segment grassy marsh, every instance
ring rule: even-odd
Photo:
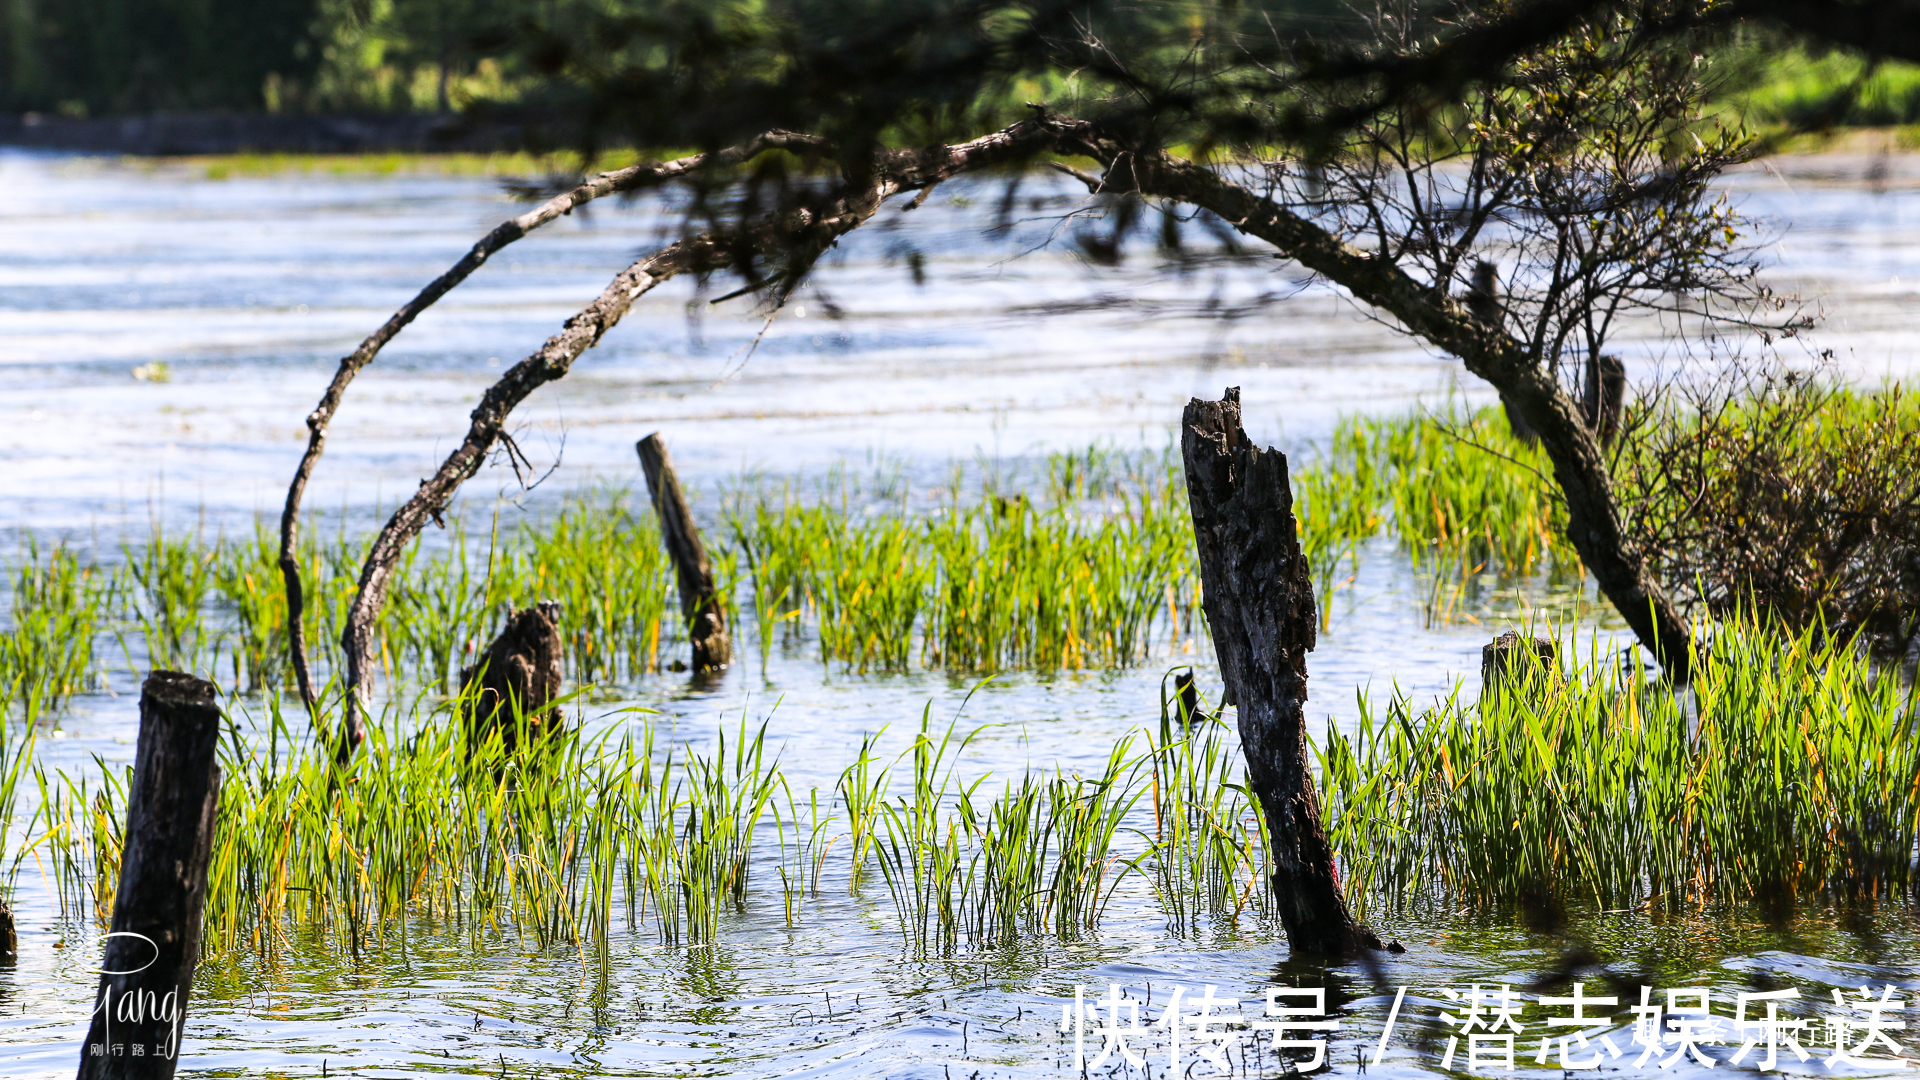
[[[1132,887],[1141,903],[1159,900],[1175,928],[1266,910],[1246,895],[1262,877],[1263,847],[1195,845],[1181,821],[1239,834],[1252,827],[1240,787],[1207,788],[1194,763],[1222,764],[1220,733],[1147,745],[1122,736],[1094,776],[1056,770],[995,777],[964,761],[969,736],[934,727],[928,710],[908,747],[883,759],[866,744],[832,789],[794,796],[762,724],[724,727],[708,752],[662,744],[649,720],[549,740],[539,751],[509,752],[498,733],[475,749],[446,709],[389,708],[345,782],[336,782],[327,743],[293,732],[279,714],[255,719],[270,732],[265,744],[222,743],[224,778],[206,911],[209,952],[273,956],[317,935],[349,955],[376,948],[421,920],[473,934],[516,936],[531,947],[604,948],[610,933],[637,930],[669,946],[713,941],[749,903],[782,903],[789,926],[811,920],[825,878],[855,891],[878,884],[890,899],[903,943],[913,955],[940,955],[1042,935],[1070,940],[1095,933],[1115,894]],[[15,868],[30,857],[54,885],[65,918],[104,922],[118,871],[128,773],[108,766],[84,774],[50,771],[14,745],[0,770],[0,815],[23,777],[40,791]],[[1189,898],[1180,883],[1192,876],[1232,883],[1223,894]]]
[[[724,489],[705,532],[734,625],[748,628],[763,669],[774,649],[807,651],[837,673],[1113,670],[1204,647],[1205,635],[1184,486],[1170,454],[1095,447],[1048,456],[1025,477],[957,467],[945,485],[914,493],[896,473],[854,478],[843,472],[775,484],[743,477]],[[406,552],[380,623],[386,684],[452,693],[451,679],[487,641],[508,608],[550,598],[562,602],[570,679],[603,688],[639,683],[671,665],[684,639],[673,578],[650,509],[628,491],[593,487],[567,496],[555,512],[514,520],[455,516],[435,544]],[[23,541],[14,561],[10,628],[0,632],[0,693],[40,716],[99,681],[103,664],[122,659],[128,671],[167,665],[211,677],[228,691],[260,695],[288,688],[286,607],[273,534],[260,522],[239,536],[160,532],[121,545],[117,558],[87,560],[74,549]],[[1557,509],[1526,448],[1510,438],[1496,411],[1454,418],[1345,419],[1325,449],[1296,457],[1294,476],[1302,540],[1316,571],[1324,625],[1333,615],[1327,599],[1354,580],[1362,546],[1388,533],[1424,578],[1429,624],[1448,622],[1480,580],[1560,590],[1579,583],[1578,564],[1560,537]],[[324,672],[358,579],[364,538],[318,525],[305,533],[298,553],[306,596],[304,634]]]
[[[297,941],[323,939],[356,956],[419,922],[546,947],[596,949],[626,930],[675,946],[714,941],[754,905],[774,905],[790,927],[826,916],[823,895],[881,897],[908,953],[933,957],[1033,938],[1091,938],[1113,904],[1156,912],[1174,934],[1271,919],[1264,819],[1251,807],[1230,717],[1119,729],[1097,768],[992,768],[969,757],[975,731],[922,714],[904,749],[874,733],[827,783],[794,785],[763,725],[741,719],[697,750],[631,707],[595,715],[591,704],[659,671],[680,637],[673,581],[650,513],[616,490],[578,492],[538,524],[451,522],[445,546],[410,551],[384,625],[390,690],[366,750],[342,784],[304,715],[283,716],[285,614],[270,536],[157,535],[113,566],[91,566],[69,548],[25,545],[12,579],[13,617],[0,642],[0,698],[40,719],[98,675],[93,639],[117,634],[130,667],[136,650],[224,677],[236,725],[222,747],[226,778],[206,921],[212,951],[279,956]],[[1842,643],[1734,619],[1704,644],[1695,687],[1679,697],[1618,656],[1599,657],[1468,706],[1458,697],[1420,712],[1402,699],[1317,743],[1326,816],[1355,904],[1385,913],[1428,899],[1696,912],[1715,904],[1849,894],[1884,900],[1910,897],[1920,809],[1913,695]],[[718,577],[757,630],[759,650],[802,649],[833,673],[1136,667],[1189,636],[1204,642],[1185,501],[1168,457],[1095,451],[1054,457],[1025,489],[988,473],[915,498],[898,475],[778,487],[742,481],[724,495]],[[1301,529],[1323,583],[1376,536],[1391,536],[1417,568],[1470,566],[1513,578],[1578,574],[1544,483],[1495,410],[1345,423],[1319,456],[1295,462]],[[453,678],[508,606],[548,596],[563,601],[574,718],[568,736],[516,754],[497,736],[475,749],[460,730]],[[0,818],[23,786],[38,793],[11,866],[39,866],[69,919],[100,919],[117,870],[126,778],[123,768],[47,769],[25,739],[3,748]],[[311,641],[335,637],[358,567],[354,540],[314,530],[304,544]]]
[[[581,724],[536,751],[509,752],[497,734],[475,750],[451,718],[457,702],[390,706],[344,784],[335,782],[327,748],[274,715],[252,718],[267,740],[229,740],[207,915],[211,952],[272,956],[315,936],[354,956],[423,925],[522,941],[530,948],[604,949],[613,933],[639,933],[668,946],[718,941],[738,916],[775,912],[792,928],[843,917],[833,895],[865,896],[911,957],[949,956],[1037,938],[1070,942],[1097,936],[1111,906],[1156,914],[1179,937],[1222,927],[1271,925],[1265,822],[1252,805],[1229,719],[1122,732],[1092,770],[986,768],[968,749],[986,729],[935,723],[930,705],[906,740],[869,737],[829,783],[795,789],[764,723],[730,722],[702,750],[671,742],[648,716]],[[1405,700],[1315,742],[1324,810],[1353,903],[1381,920],[1423,903],[1694,915],[1738,904],[1785,910],[1818,898],[1903,904],[1913,896],[1920,821],[1920,709],[1911,690],[1844,647],[1750,623],[1725,625],[1702,653],[1694,688],[1678,695],[1610,654],[1567,672],[1532,671],[1476,706],[1455,699],[1416,713]],[[22,783],[40,792],[14,865],[31,858],[54,883],[71,918],[103,919],[117,869],[126,780],[123,769],[51,772],[16,742],[0,770],[0,814]]]

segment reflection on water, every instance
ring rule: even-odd
[[[1586,913],[1565,939],[1528,935],[1509,920],[1440,909],[1378,917],[1407,954],[1327,972],[1291,962],[1275,927],[1209,927],[1175,938],[1148,902],[1122,897],[1093,941],[1036,941],[945,961],[907,962],[883,890],[826,889],[788,926],[771,863],[756,868],[752,900],[711,945],[670,951],[639,931],[616,936],[606,953],[535,949],[511,927],[392,926],[384,944],[355,958],[300,941],[273,963],[226,959],[204,968],[189,1027],[189,1071],[402,1074],[1051,1076],[1074,1072],[1059,1025],[1062,1000],[1118,982],[1138,997],[1213,984],[1248,1003],[1273,984],[1327,986],[1344,1015],[1330,1060],[1343,1075],[1371,1055],[1397,986],[1417,1022],[1372,1069],[1391,1076],[1438,1069],[1437,988],[1571,971],[1637,1002],[1635,986],[1799,987],[1804,997],[1918,976],[1910,916],[1809,912],[1783,929],[1744,915],[1661,921],[1637,912]],[[607,341],[519,413],[521,446],[559,468],[549,487],[522,497],[497,467],[470,483],[463,505],[470,518],[550,512],[562,490],[595,480],[639,486],[633,441],[660,429],[705,511],[743,470],[783,476],[890,456],[912,490],[944,486],[956,459],[996,466],[1095,441],[1163,448],[1185,397],[1242,385],[1252,435],[1301,453],[1345,411],[1398,411],[1449,397],[1486,401],[1484,386],[1269,261],[1208,253],[1172,274],[1145,252],[1120,268],[1091,268],[1057,243],[1066,189],[1028,184],[1012,230],[988,240],[998,198],[954,182],[925,208],[854,235],[748,355],[764,323],[742,300],[713,306],[688,282],[652,294]],[[311,408],[338,356],[510,209],[487,180],[448,178],[200,180],[177,172],[0,154],[0,443],[12,467],[0,479],[1,529],[63,537],[107,559],[157,521],[229,536],[278,504]],[[434,466],[492,374],[530,350],[673,220],[670,206],[598,206],[514,246],[398,339],[349,394],[310,499],[334,528],[361,531]],[[1618,625],[1579,591],[1517,588],[1471,572],[1420,574],[1381,539],[1363,549],[1311,662],[1314,716],[1353,717],[1356,692],[1433,699],[1477,671],[1479,644],[1513,622],[1549,626],[1591,648],[1615,640]],[[1826,298],[1828,346],[1858,375],[1901,374],[1911,366],[1911,282],[1920,281],[1920,194],[1897,167],[1882,194],[1793,166],[1735,178],[1750,210],[1788,220],[1777,273]],[[924,705],[953,716],[971,686],[936,671],[855,679],[819,662],[803,643],[703,686],[651,679],[620,700],[661,709],[676,738],[704,747],[722,720],[766,716],[793,786],[828,788],[860,736],[891,724],[895,750]],[[963,725],[991,725],[967,751],[980,770],[1097,769],[1115,737],[1156,717],[1161,671],[1194,658],[1172,645],[1136,671],[996,678],[966,703]],[[36,1076],[72,1070],[92,985],[92,931],[63,923],[31,857],[19,874],[21,965],[0,977],[0,1073]],[[50,765],[83,770],[130,760],[139,656],[131,655],[40,744]],[[915,285],[902,260],[908,247],[925,254],[928,284]]]
[[[1515,929],[1509,921],[1442,912],[1378,920],[1408,951],[1370,964],[1327,965],[1293,960],[1270,928],[1173,938],[1145,920],[1120,918],[1095,941],[1031,943],[942,961],[905,962],[894,938],[856,930],[876,913],[854,898],[823,900],[800,927],[789,930],[774,910],[733,920],[717,944],[674,950],[617,938],[606,953],[530,952],[505,934],[476,939],[417,926],[362,959],[301,947],[272,967],[218,964],[203,969],[190,1018],[186,1070],[205,1075],[419,1074],[604,1076],[1069,1076],[1078,1073],[1060,1020],[1077,987],[1096,998],[1116,984],[1157,1018],[1175,988],[1237,999],[1239,1016],[1258,1018],[1269,986],[1325,987],[1341,1028],[1330,1037],[1332,1071],[1353,1076],[1357,1057],[1381,1076],[1433,1075],[1453,1028],[1441,989],[1506,984],[1525,998],[1518,1067],[1540,1075],[1558,1069],[1534,1065],[1536,1040],[1550,1033],[1538,995],[1565,995],[1577,979],[1589,997],[1615,997],[1608,1032],[1627,1055],[1614,1067],[1635,1073],[1630,1008],[1640,989],[1711,988],[1716,1015],[1731,1016],[1737,993],[1793,988],[1800,994],[1782,1013],[1807,1019],[1840,1015],[1828,995],[1892,983],[1911,996],[1916,938],[1911,918],[1881,916],[1863,933],[1837,912],[1814,913],[1781,930],[1736,912],[1717,919],[1658,921],[1631,912],[1588,916],[1552,939]],[[12,976],[4,1038],[18,1050],[6,1067],[14,1076],[71,1071],[85,1027],[78,974],[31,962]],[[1787,1070],[1820,1074],[1833,1045],[1814,1029],[1803,1037],[1814,1057],[1802,1066],[1783,1050]],[[1143,1031],[1133,1043],[1160,1076],[1168,1047],[1164,1031]],[[1397,989],[1408,990],[1381,1063],[1372,1065]],[[1706,1049],[1724,1067],[1743,1040]],[[1253,1032],[1239,1031],[1233,1060],[1257,1046]],[[1888,1063],[1843,1073],[1872,1076],[1903,1071]],[[1645,1072],[1705,1072],[1688,1060],[1675,1069]]]

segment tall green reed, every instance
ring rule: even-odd
[[[21,563],[11,576],[11,625],[0,632],[0,719],[6,716],[17,701],[30,721],[60,708],[71,697],[90,688],[95,680],[94,646],[107,612],[113,606],[117,583],[112,575],[82,564],[78,556],[63,544],[42,553],[37,543],[28,538]]]
[[[1137,468],[1124,480],[1114,479],[1119,455],[1098,450],[1050,458],[1048,481],[1052,502],[1041,506],[1024,494],[1003,495],[996,477],[983,478],[970,498],[957,478],[945,504],[925,514],[910,513],[903,502],[854,505],[847,498],[800,503],[791,490],[737,495],[728,520],[748,570],[763,663],[783,628],[790,641],[807,613],[814,615],[822,658],[859,671],[905,669],[913,661],[957,671],[1118,667],[1141,661],[1161,631],[1176,639],[1198,610],[1198,588],[1183,489],[1170,470]]]
[[[1187,934],[1202,924],[1232,922],[1244,914],[1271,915],[1271,897],[1267,886],[1272,870],[1264,817],[1244,782],[1244,767],[1234,735],[1219,717],[1202,711],[1183,726],[1175,722],[1163,722],[1158,740],[1149,742],[1154,842],[1147,862],[1149,878],[1174,934]]]
[[[1818,895],[1906,898],[1915,890],[1914,853],[1920,830],[1920,711],[1911,690],[1851,647],[1744,618],[1722,624],[1696,647],[1693,685],[1684,693],[1648,680],[1643,668],[1607,653],[1566,677],[1536,670],[1470,708],[1456,698],[1416,716],[1404,699],[1392,701],[1383,720],[1366,711],[1351,737],[1330,729],[1318,750],[1332,838],[1357,897],[1391,905],[1430,894],[1488,904],[1537,903],[1544,897],[1616,907],[1683,909],[1730,900],[1776,903]]]
[[[125,595],[145,648],[148,666],[193,672],[201,670],[200,661],[219,642],[219,630],[208,617],[207,608],[217,553],[216,546],[205,544],[197,537],[170,537],[157,525],[152,537],[138,548],[123,544],[125,563],[132,585]]]
[[[1115,742],[1100,776],[1028,773],[1008,783],[1000,797],[984,802],[981,790],[988,776],[965,781],[957,777],[947,753],[958,754],[979,731],[955,744],[953,725],[935,741],[925,713],[912,749],[912,792],[880,805],[885,831],[875,851],[906,945],[915,956],[952,952],[963,943],[984,948],[1043,933],[1072,941],[1096,932],[1117,888],[1138,869],[1140,855],[1128,858],[1117,849],[1130,813],[1143,794],[1138,756],[1132,754],[1130,736]]]
[[[280,687],[287,677],[287,605],[283,579],[278,564],[278,539],[263,522],[256,522],[252,535],[245,540],[220,543],[212,564],[212,584],[219,601],[232,612],[234,625],[228,643],[234,687],[249,693],[259,693]],[[311,557],[312,542],[309,538],[307,566],[302,567],[307,581],[314,581],[318,560]]]
[[[1581,573],[1578,556],[1565,536],[1565,512],[1542,451],[1514,437],[1501,409],[1490,407],[1468,412],[1455,410],[1390,417],[1347,416],[1339,422],[1328,445],[1292,475],[1301,543],[1315,575],[1323,630],[1331,623],[1332,607],[1326,601],[1356,578],[1361,547],[1383,532],[1393,536],[1427,582],[1423,607],[1427,625],[1451,623],[1467,614],[1467,602],[1479,593],[1483,574],[1502,582],[1524,581],[1545,574],[1551,587]]]

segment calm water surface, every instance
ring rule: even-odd
[[[355,960],[308,942],[272,964],[218,963],[202,969],[182,1068],[201,1074],[1064,1076],[1078,1071],[1059,1027],[1062,1001],[1118,983],[1158,1014],[1172,988],[1214,985],[1257,1015],[1269,985],[1323,986],[1345,1026],[1332,1037],[1335,1073],[1372,1059],[1397,987],[1408,987],[1398,1028],[1371,1074],[1424,1075],[1440,1070],[1440,987],[1532,980],[1571,970],[1633,1004],[1641,984],[1737,991],[1796,986],[1807,1000],[1888,980],[1920,992],[1914,920],[1810,911],[1783,928],[1743,915],[1664,923],[1636,913],[1590,913],[1553,938],[1453,911],[1421,911],[1376,920],[1409,950],[1374,967],[1294,965],[1276,928],[1246,925],[1171,935],[1140,887],[1122,892],[1095,940],[1039,943],[936,962],[906,961],[883,890],[828,888],[788,925],[770,863],[758,869],[753,900],[710,947],[663,949],[646,929],[617,932],[609,955],[536,949],[508,927],[473,936],[423,924]],[[1241,385],[1253,437],[1305,455],[1342,414],[1488,402],[1485,386],[1285,267],[1200,246],[1173,272],[1145,247],[1120,268],[1092,267],[1073,255],[1070,192],[1030,180],[997,234],[1001,186],[956,182],[911,216],[892,211],[852,238],[770,327],[743,299],[715,305],[689,281],[651,293],[604,342],[518,411],[516,437],[551,478],[529,494],[499,465],[467,484],[459,513],[546,514],[566,490],[592,483],[639,486],[632,442],[660,430],[705,513],[737,478],[897,466],[929,498],[958,464],[1019,472],[1048,449],[1166,447],[1184,400]],[[0,499],[0,544],[61,537],[107,560],[154,525],[231,534],[277,506],[304,439],[303,422],[340,355],[512,208],[486,178],[282,176],[210,182],[191,170],[0,152]],[[340,413],[308,502],[351,530],[369,527],[454,445],[479,392],[673,226],[670,204],[595,205],[511,247],[406,332],[361,376]],[[827,789],[863,735],[891,725],[885,745],[902,749],[923,708],[986,729],[962,766],[976,773],[1097,768],[1114,739],[1157,716],[1161,671],[1194,658],[1173,640],[1135,672],[1002,677],[977,692],[940,674],[855,678],[824,668],[803,648],[698,687],[671,676],[629,689],[632,702],[662,709],[675,739],[705,747],[720,724],[765,717],[792,785]],[[1920,172],[1901,160],[1870,186],[1866,161],[1828,157],[1755,170],[1729,183],[1750,212],[1775,224],[1772,275],[1820,303],[1828,317],[1818,341],[1856,379],[1905,378],[1916,362],[1913,309],[1920,276]],[[1422,701],[1451,692],[1491,633],[1534,616],[1540,597],[1490,591],[1436,620],[1426,583],[1384,542],[1368,549],[1311,661],[1315,710],[1343,724],[1399,689]],[[30,859],[17,879],[21,966],[0,976],[0,1074],[70,1073],[90,1002],[97,945],[90,928],[65,925]],[[40,747],[50,763],[77,770],[130,760],[140,655],[113,647],[105,687],[75,703]],[[1617,639],[1610,621],[1558,605],[1559,631],[1590,648]],[[1628,349],[1642,376],[1672,359],[1658,340]],[[1276,1059],[1234,1051],[1236,1073],[1264,1076]],[[905,268],[913,251],[925,255],[924,285]],[[164,363],[169,382],[132,376]]]

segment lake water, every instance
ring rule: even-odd
[[[1396,988],[1408,986],[1403,1019],[1432,1035],[1442,986],[1528,981],[1560,967],[1577,940],[1598,958],[1585,977],[1620,986],[1798,987],[1809,998],[1891,980],[1915,992],[1920,966],[1912,920],[1886,916],[1865,927],[1816,911],[1783,928],[1745,916],[1663,923],[1635,913],[1594,914],[1553,939],[1447,910],[1396,918],[1383,928],[1409,948],[1374,967],[1293,965],[1274,927],[1172,935],[1142,897],[1122,896],[1099,937],[925,963],[904,961],[885,896],[835,894],[790,928],[764,871],[761,896],[708,947],[665,949],[643,928],[619,937],[606,963],[532,949],[507,932],[477,940],[430,926],[361,961],[306,947],[271,965],[206,968],[194,1003],[182,1068],[199,1074],[1055,1076],[1077,1072],[1059,1029],[1062,1001],[1118,983],[1137,996],[1214,984],[1257,1014],[1267,985],[1326,986],[1347,1027],[1333,1037],[1334,1072],[1371,1060]],[[1478,381],[1284,266],[1201,247],[1174,273],[1145,246],[1120,267],[1093,267],[1073,254],[1070,192],[1043,180],[1022,185],[1010,230],[989,237],[1004,188],[986,181],[949,184],[912,215],[892,211],[850,238],[771,326],[742,299],[713,305],[687,281],[651,293],[603,343],[516,413],[516,438],[552,479],[527,496],[500,465],[467,484],[460,512],[539,515],[584,483],[640,486],[633,441],[660,430],[704,512],[743,473],[805,476],[896,461],[916,490],[933,491],[959,462],[1016,468],[1049,449],[1166,447],[1186,398],[1241,386],[1251,435],[1302,456],[1344,415],[1491,401]],[[488,178],[281,176],[210,181],[194,168],[0,152],[0,454],[0,550],[29,532],[107,557],[154,525],[230,534],[277,507],[305,437],[303,422],[341,355],[513,208]],[[515,244],[398,338],[352,387],[307,500],[333,523],[368,528],[454,445],[478,393],[676,223],[671,204],[606,202]],[[1180,653],[1121,674],[1010,675],[977,692],[940,674],[857,678],[830,671],[801,651],[700,686],[665,678],[631,689],[631,701],[663,709],[676,737],[704,746],[720,723],[766,716],[793,785],[828,787],[861,735],[888,725],[897,750],[923,710],[994,728],[968,751],[977,770],[1096,769],[1115,737],[1157,715],[1160,674]],[[1908,377],[1920,356],[1912,330],[1920,285],[1920,167],[1834,157],[1779,162],[1728,182],[1749,213],[1776,224],[1770,274],[1825,309],[1817,345],[1861,381]],[[1357,693],[1435,698],[1478,670],[1479,646],[1538,599],[1492,596],[1456,622],[1429,625],[1420,577],[1382,543],[1368,549],[1311,663],[1315,718],[1352,719]],[[18,878],[21,965],[0,977],[0,1075],[70,1072],[90,1005],[97,941],[63,922],[29,862]],[[113,652],[104,688],[75,702],[41,746],[49,762],[77,770],[130,760],[140,656]],[[1402,1028],[1372,1072],[1431,1075],[1445,1042],[1415,1046]],[[1636,374],[1649,374],[1666,353],[1655,340],[1629,347]],[[1617,637],[1605,619],[1560,629],[1601,646]],[[906,251],[925,253],[925,284],[908,274]]]

